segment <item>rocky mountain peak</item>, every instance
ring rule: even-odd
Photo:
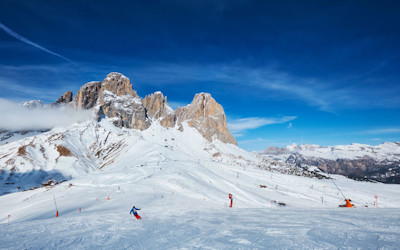
[[[123,127],[142,130],[147,129],[153,121],[158,121],[163,127],[174,127],[177,125],[182,128],[181,124],[186,121],[189,126],[196,128],[207,140],[217,139],[226,143],[237,144],[235,139],[230,133],[226,123],[226,117],[223,109],[209,93],[202,93],[196,94],[192,102],[188,106],[174,110],[170,108],[167,102],[167,98],[159,91],[147,96],[142,101],[133,89],[129,78],[119,73],[112,72],[101,82],[90,82],[81,87],[73,101],[74,106],[81,109],[88,109],[95,108],[97,119],[99,120],[103,117],[114,118],[114,124],[119,127]]]
[[[153,119],[160,120],[161,125],[165,127],[174,127],[176,122],[176,117],[172,108],[170,108],[167,102],[167,97],[163,97],[165,96],[159,91],[158,91],[153,94],[146,96],[143,101],[143,105],[146,111],[146,113],[148,117]]]
[[[188,106],[176,109],[176,115],[179,122],[187,122],[189,126],[196,128],[207,140],[218,139],[223,142],[232,144],[237,145],[235,138],[231,134],[227,126],[225,113],[221,105],[216,102],[214,98],[208,93],[200,93],[196,94],[192,102]]]
[[[130,95],[134,97],[138,98],[137,92],[133,90],[132,85],[130,82],[129,78],[120,73],[115,72],[111,72],[113,73],[108,74],[106,78],[103,80],[102,85],[102,91],[106,90],[111,92],[119,96],[126,95]]]

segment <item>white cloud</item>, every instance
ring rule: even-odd
[[[35,43],[24,37],[15,32],[6,26],[4,24],[0,23],[0,28],[4,30],[6,33],[19,40],[20,41],[37,48],[50,54],[58,57],[69,62],[73,63],[73,61],[57,53],[43,47],[36,43]]]
[[[237,119],[232,121],[228,122],[228,126],[230,130],[234,133],[238,133],[242,131],[250,129],[254,129],[268,125],[275,124],[279,124],[288,122],[297,118],[297,116],[283,116],[285,117],[273,118],[253,117]]]
[[[387,134],[400,133],[400,128],[380,128],[378,129],[373,129],[364,131],[365,134]]]
[[[183,84],[188,85],[192,83],[205,82],[214,82],[217,84],[228,84],[247,93],[258,95],[263,92],[264,97],[269,99],[284,100],[300,100],[311,106],[327,112],[335,112],[343,108],[349,108],[392,107],[396,107],[400,106],[400,100],[392,93],[400,90],[400,86],[395,89],[381,88],[376,88],[364,85],[361,87],[355,84],[343,84],[347,79],[327,79],[315,77],[299,77],[276,69],[276,67],[268,65],[255,68],[246,66],[239,63],[233,64],[183,64],[155,63],[149,64],[143,63],[134,68],[135,76],[138,81],[150,83],[157,86],[175,84]]]
[[[292,128],[292,126],[293,128],[292,123],[289,123],[287,128]]]
[[[92,116],[91,112],[87,110],[81,111],[77,111],[67,108],[63,110],[55,109],[28,109],[23,107],[17,103],[1,98],[0,99],[0,130],[22,130],[45,129],[50,129],[57,126],[66,126],[76,122],[81,122],[91,120]]]

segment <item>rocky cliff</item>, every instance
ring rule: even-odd
[[[167,97],[164,97],[162,93],[160,92],[155,92],[155,93],[145,97],[143,101],[143,105],[146,111],[147,116],[152,119],[154,120],[158,120],[162,126],[167,127],[175,127],[176,123],[176,116],[174,110],[170,108],[167,102]]]
[[[96,105],[100,90],[101,86],[101,82],[97,81],[93,81],[87,83],[81,87],[77,94],[74,98],[72,102],[74,107],[78,109],[90,109],[94,107]]]
[[[72,100],[73,94],[71,91],[68,91],[64,93],[56,102],[56,104],[65,103],[70,103],[73,99]]]
[[[186,122],[192,127],[196,128],[207,140],[218,139],[221,141],[232,144],[237,144],[236,140],[231,134],[227,126],[225,113],[221,105],[216,102],[209,93],[200,93],[196,94],[192,102],[188,106],[176,109],[176,115],[179,122]]]
[[[227,126],[225,113],[222,107],[207,93],[196,94],[191,104],[185,107],[179,108],[175,111],[167,104],[167,99],[160,91],[147,96],[142,100],[133,88],[129,78],[119,73],[114,72],[107,75],[105,79],[101,82],[90,82],[82,86],[73,100],[71,105],[77,109],[93,109],[98,120],[102,119],[103,117],[114,118],[114,124],[119,127],[123,127],[135,129],[144,130],[150,126],[152,122],[159,122],[163,127],[170,128],[177,126],[182,129],[181,123],[185,122],[191,127],[195,128],[209,141],[216,139],[226,143],[237,144],[235,139],[231,134]],[[68,95],[60,97],[64,103],[73,96],[71,92],[71,97]]]

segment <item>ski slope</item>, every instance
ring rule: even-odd
[[[355,204],[356,208],[338,208],[344,199],[331,180],[302,177],[263,170],[259,167],[270,163],[258,155],[244,151],[233,145],[224,144],[218,141],[208,142],[195,129],[185,126],[183,133],[177,129],[167,129],[155,123],[146,131],[138,131],[116,128],[106,119],[99,124],[89,122],[51,131],[2,146],[7,152],[26,144],[32,145],[32,152],[36,152],[31,140],[49,143],[42,152],[53,152],[54,145],[61,144],[70,149],[74,156],[62,156],[49,165],[39,156],[28,161],[33,165],[25,164],[21,171],[31,172],[37,162],[49,171],[56,171],[70,178],[60,184],[21,192],[13,191],[0,197],[0,248],[9,249],[99,248],[104,249],[182,249],[204,248],[219,249],[278,248],[373,248],[397,249],[400,244],[400,186],[377,183],[357,182],[338,175],[332,176],[343,193]],[[138,221],[128,213],[133,205],[141,209],[139,213],[143,219]],[[233,194],[234,206],[229,208],[228,193]],[[56,141],[47,141],[55,134],[60,135]],[[375,203],[375,196],[378,196],[378,209]],[[57,205],[59,217],[55,218]],[[278,206],[282,202],[287,206]]]

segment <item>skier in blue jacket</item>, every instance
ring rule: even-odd
[[[130,214],[134,213],[133,214],[137,219],[141,219],[142,218],[138,215],[137,210],[142,210],[138,208],[137,208],[134,206],[133,206],[130,212]]]

